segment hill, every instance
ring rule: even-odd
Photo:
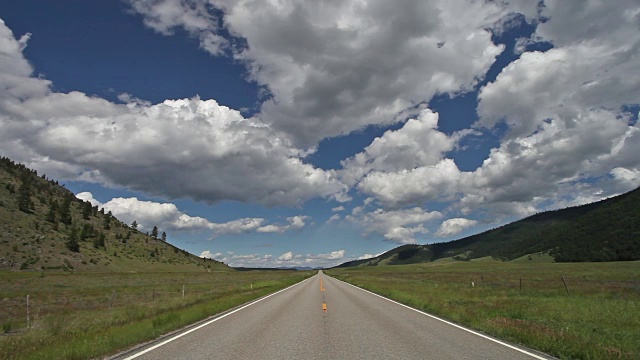
[[[374,258],[343,263],[337,267],[370,266],[419,263],[435,261],[439,259],[450,258],[457,260],[469,260],[488,257],[504,261],[511,261],[533,254],[549,253],[556,262],[591,262],[640,260],[640,188],[621,195],[586,205],[541,213],[529,217],[479,234],[448,242],[425,245],[405,245],[391,250]]]
[[[0,270],[44,271],[53,270],[78,271],[181,271],[232,270],[228,266],[213,260],[200,258],[176,247],[158,237],[139,231],[120,221],[110,213],[79,199],[56,181],[48,179],[44,174],[40,176],[32,170],[3,156],[0,160]]]

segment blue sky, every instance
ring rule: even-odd
[[[383,1],[338,2],[261,2],[214,0],[135,0],[104,2],[45,1],[0,2],[0,89],[0,153],[59,180],[80,197],[103,206],[125,222],[137,221],[146,230],[155,225],[167,232],[170,242],[197,255],[213,257],[236,266],[327,266],[380,253],[404,243],[430,243],[461,238],[541,211],[586,203],[622,193],[640,185],[640,135],[637,123],[640,94],[639,26],[640,6],[634,1],[607,2],[511,1],[501,3],[470,1],[414,1],[392,6]]]

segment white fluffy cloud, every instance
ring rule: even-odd
[[[445,154],[455,148],[460,139],[469,133],[464,131],[448,136],[438,130],[438,114],[427,108],[422,108],[415,119],[408,120],[400,129],[387,131],[354,157],[342,161],[343,169],[340,174],[344,182],[351,185],[356,184],[356,188],[366,194],[371,195],[386,207],[395,208],[411,204],[422,204],[427,201],[440,200],[451,200],[454,193],[459,190],[459,180],[462,175],[453,160],[445,158]]]
[[[293,253],[290,251],[281,255],[277,258],[277,261],[286,262],[292,260],[293,256]]]
[[[280,265],[293,266],[301,266],[324,267],[336,265],[344,259],[346,251],[342,249],[336,251],[332,251],[328,253],[314,254],[308,254],[304,255],[300,254],[295,254],[290,251],[279,256],[276,260],[276,264],[283,263]]]
[[[347,216],[347,219],[357,224],[364,229],[365,233],[376,233],[380,234],[387,240],[392,242],[405,244],[417,242],[417,235],[429,233],[424,223],[443,217],[441,213],[436,211],[429,212],[419,207],[414,208],[386,211],[382,209],[377,209],[371,212],[364,212],[360,209],[356,209],[352,214]]]
[[[384,253],[373,254],[369,254],[367,253],[357,258],[356,260],[361,260],[373,258],[379,256],[383,254]]]
[[[264,222],[264,218],[242,218],[223,223],[211,223],[208,228],[212,229],[216,234],[225,234],[247,232],[255,230],[259,228]]]
[[[463,214],[483,209],[498,219],[502,216],[525,216],[544,209],[588,199],[595,200],[634,188],[640,183],[640,129],[626,105],[637,104],[640,97],[640,80],[628,74],[640,73],[640,42],[627,40],[639,36],[640,7],[633,1],[614,3],[593,0],[584,6],[568,2],[548,1],[539,9],[546,20],[537,24],[537,30],[528,42],[545,41],[552,43],[554,48],[546,52],[524,52],[520,58],[504,68],[495,81],[482,88],[479,94],[478,127],[491,130],[503,121],[509,130],[477,170],[463,173],[446,155],[467,132],[446,136],[436,129],[437,115],[424,110],[417,119],[408,121],[402,129],[385,133],[360,154],[343,162],[345,169],[342,175],[347,184],[357,183],[357,189],[373,197],[386,207],[396,208],[413,204],[424,206],[433,201],[450,202],[449,211],[458,211]],[[521,1],[509,4],[518,10],[525,9],[530,22],[539,15]],[[422,124],[422,134],[411,141],[411,134],[421,133],[416,124]],[[420,121],[421,117],[432,118],[431,122]],[[583,26],[586,18],[590,26]]]
[[[446,237],[455,235],[477,224],[478,221],[464,218],[452,218],[444,221],[442,223],[435,235],[441,237]]]
[[[0,61],[0,85],[5,89],[0,95],[0,151],[14,159],[58,178],[78,179],[122,186],[170,198],[187,197],[208,202],[231,200],[261,203],[267,205],[295,205],[317,196],[341,198],[346,187],[339,182],[333,172],[318,169],[302,161],[303,152],[293,146],[287,136],[274,130],[257,118],[245,118],[237,111],[220,105],[214,100],[189,99],[169,100],[153,105],[138,101],[116,104],[78,92],[56,93],[50,89],[50,82],[32,76],[32,67],[21,54],[25,42],[16,40],[4,23],[0,23],[0,50],[4,55]]]
[[[421,110],[416,118],[408,120],[400,129],[387,131],[382,136],[377,138],[361,152],[350,158],[342,161],[343,168],[342,177],[346,183],[353,184],[371,172],[380,173],[395,173],[400,171],[414,169],[418,167],[435,166],[441,161],[444,153],[453,149],[457,137],[450,137],[437,130],[438,124],[438,114],[426,108]]]
[[[96,200],[90,192],[83,192],[76,195],[78,198],[103,208],[107,211],[111,211],[118,219],[129,224],[136,220],[142,230],[150,230],[154,225],[163,230],[172,231],[209,231],[213,237],[231,234],[236,234],[256,231],[264,233],[281,233],[291,230],[304,228],[309,217],[301,215],[287,218],[288,225],[276,225],[272,224],[264,225],[265,219],[261,218],[243,218],[221,223],[212,222],[204,218],[190,216],[180,211],[174,203],[161,203],[149,201],[142,201],[135,198],[114,198],[103,204]]]
[[[216,55],[221,55],[229,45],[228,41],[221,36],[217,35],[219,19],[211,12],[210,5],[206,2],[201,1],[147,0],[131,0],[130,3],[134,10],[145,15],[144,20],[145,25],[164,35],[174,35],[176,28],[183,28],[192,36],[198,38],[201,48],[210,53]]]
[[[306,225],[305,220],[310,218],[307,216],[297,215],[299,216],[288,217],[286,221],[290,222],[286,225],[276,225],[272,224],[257,228],[257,232],[268,233],[282,233],[291,230],[295,230],[303,228]]]
[[[444,159],[434,165],[422,166],[409,170],[403,170],[396,172],[371,172],[358,185],[358,189],[373,196],[387,206],[394,207],[411,204],[421,204],[427,201],[440,200],[451,200],[451,195],[459,189],[461,173],[452,159]]]
[[[352,259],[345,258],[346,251],[342,249],[326,253],[314,254],[295,254],[292,250],[275,257],[270,254],[265,255],[253,254],[236,254],[232,253],[224,254],[220,252],[214,253],[209,250],[202,251],[199,257],[215,259],[234,267],[327,267],[331,267]]]
[[[216,253],[212,253],[211,251],[207,250],[200,253],[202,254],[198,255],[202,258],[215,259],[221,259],[224,255],[221,253],[220,252]]]
[[[230,34],[245,41],[247,46],[233,48],[235,58],[246,63],[252,78],[267,89],[271,96],[262,104],[261,117],[277,129],[292,134],[297,144],[312,146],[323,138],[344,134],[371,124],[387,124],[402,120],[402,111],[429,100],[435,93],[469,91],[487,71],[504,47],[493,44],[488,28],[496,26],[511,11],[497,2],[462,1],[410,1],[397,4],[382,0],[333,2],[329,1],[300,2],[294,1],[263,2],[214,0],[209,2],[224,12],[224,25]],[[212,12],[198,16],[197,12],[207,0],[182,2],[183,12],[173,7],[168,10],[165,2],[155,2],[131,0],[134,9],[144,16],[146,24],[159,31],[180,25],[201,37],[218,34],[214,27],[193,26],[195,14],[200,22],[217,23],[217,19],[210,19]]]
[[[341,218],[342,217],[338,214],[334,214],[325,222],[328,224],[333,223],[339,221]]]
[[[181,28],[199,40],[201,47],[213,55],[228,54],[247,66],[248,76],[265,90],[259,114],[250,119],[211,100],[192,98],[152,104],[123,93],[118,104],[77,92],[55,93],[47,80],[32,75],[32,67],[22,54],[30,35],[17,39],[2,22],[0,28],[0,111],[0,152],[52,176],[122,186],[171,199],[185,197],[205,201],[233,200],[271,205],[297,205],[317,196],[348,202],[347,190],[356,189],[369,198],[346,218],[393,242],[412,243],[427,234],[430,221],[445,217],[439,212],[426,210],[435,202],[444,203],[442,211],[448,215],[436,235],[448,236],[470,224],[460,220],[473,212],[485,211],[487,217],[522,216],[550,207],[602,198],[640,185],[640,131],[636,114],[628,113],[640,100],[640,48],[640,6],[635,0],[574,2],[553,0],[537,1],[409,1],[398,4],[380,0],[330,2],[203,0],[130,0],[131,8],[143,16],[145,25],[166,36]],[[448,135],[438,129],[438,115],[424,106],[436,94],[473,92],[504,46],[493,44],[490,31],[499,33],[523,19],[537,26],[532,38],[518,40],[519,59],[505,67],[496,79],[479,90],[478,121],[472,128]],[[343,170],[326,172],[303,161],[320,140],[370,126],[408,120],[398,130],[388,131],[360,152],[342,162]],[[283,232],[304,227],[306,216],[289,217],[286,224],[264,224],[263,219],[251,218],[216,224],[161,205],[144,205],[151,221],[165,220],[176,229],[206,229],[223,233],[237,231]],[[500,134],[503,123],[507,131],[476,170],[462,172],[450,155],[470,131]],[[546,52],[528,51],[528,46],[541,40],[554,46]],[[133,201],[116,201],[111,205],[124,213],[134,208]],[[380,209],[368,212],[367,206],[375,203]]]
[[[504,69],[494,82],[484,87],[479,94],[479,125],[490,128],[501,122],[507,123],[509,130],[499,147],[494,149],[481,167],[471,177],[473,191],[467,190],[462,202],[463,206],[476,206],[484,202],[534,204],[544,198],[557,198],[563,193],[564,183],[576,183],[608,175],[620,180],[615,174],[631,174],[632,181],[623,186],[623,182],[602,181],[610,190],[601,194],[632,189],[639,181],[634,176],[640,168],[640,137],[638,125],[631,122],[633,115],[627,112],[625,106],[638,103],[640,96],[640,83],[637,78],[628,74],[640,73],[640,43],[637,39],[639,34],[640,7],[636,1],[592,1],[582,4],[563,1],[546,1],[541,15],[550,19],[539,24],[532,40],[551,42],[555,47],[547,52],[527,52]],[[585,194],[573,194],[577,200]]]
[[[246,254],[232,254],[234,253],[227,254],[217,253],[213,254],[208,250],[201,253],[200,257],[208,258],[212,258],[234,267],[274,267],[274,263],[272,255]]]
[[[149,230],[154,226],[158,226],[160,229],[170,231],[202,231],[207,230],[212,232],[213,236],[219,236],[229,234],[234,234],[253,231],[259,228],[264,222],[264,218],[247,218],[239,219],[224,223],[215,223],[201,217],[196,217],[190,216],[180,211],[175,204],[169,203],[161,203],[149,201],[142,201],[135,198],[114,198],[103,204],[96,200],[90,192],[84,192],[76,195],[78,198],[103,208],[107,211],[111,211],[117,218],[126,223],[130,224],[135,220],[139,225],[141,230]]]

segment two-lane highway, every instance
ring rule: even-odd
[[[206,323],[192,331],[123,355],[119,359],[467,359],[546,359],[551,357],[492,339],[438,319],[332,278],[319,271],[319,274],[280,292]]]

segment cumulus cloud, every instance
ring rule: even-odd
[[[387,206],[392,208],[412,204],[421,204],[427,201],[444,200],[452,200],[451,196],[459,189],[462,174],[452,159],[444,159],[434,165],[422,166],[409,170],[403,170],[396,172],[386,172],[378,171],[369,173],[356,187],[365,193],[373,196]]]
[[[219,252],[215,253],[213,253],[207,249],[206,251],[200,252],[202,253],[198,256],[202,257],[200,258],[216,259],[216,260],[221,258],[225,255]]]
[[[385,1],[298,2],[294,1],[268,2],[218,0],[213,2],[224,14],[224,26],[231,35],[242,40],[247,45],[233,48],[235,58],[245,63],[252,79],[266,88],[271,96],[262,104],[260,116],[275,128],[291,134],[298,144],[312,146],[324,138],[348,133],[372,124],[388,124],[402,120],[404,111],[428,100],[437,93],[468,91],[483,77],[503,47],[492,42],[489,28],[497,26],[511,11],[497,2],[410,1],[395,5]],[[202,31],[189,17],[207,1],[180,2],[182,9],[172,7],[168,17],[165,2],[142,1],[147,7],[138,6],[139,1],[132,1],[134,10],[142,14],[147,25],[159,31],[178,25],[201,34],[217,35],[214,24],[218,20],[209,18],[214,11],[197,16],[199,22],[212,23],[211,27]]]
[[[247,218],[239,219],[224,223],[215,223],[201,217],[196,217],[190,216],[180,211],[175,204],[169,203],[161,203],[149,201],[141,201],[134,197],[130,198],[114,198],[103,204],[96,200],[90,192],[83,192],[76,195],[76,197],[85,201],[90,201],[92,205],[102,207],[107,211],[111,211],[117,218],[126,223],[132,223],[135,219],[141,230],[150,230],[153,226],[157,226],[161,229],[169,231],[197,231],[210,230],[214,236],[218,236],[253,231],[260,227],[264,223],[264,218]]]
[[[264,218],[242,218],[223,223],[211,223],[208,228],[212,229],[216,234],[225,234],[247,232],[255,230],[259,228],[264,222]]]
[[[331,216],[326,222],[328,224],[339,221],[341,218],[342,217],[338,214],[335,214]]]
[[[335,207],[331,209],[334,212],[338,212],[346,210],[344,206],[337,206],[339,207]]]
[[[515,11],[524,11],[528,22],[544,16],[529,42],[546,41],[555,47],[545,52],[534,51],[524,52],[519,59],[504,68],[495,81],[484,86],[479,93],[478,113],[481,118],[475,127],[492,130],[500,123],[507,124],[508,131],[476,171],[460,171],[454,161],[445,157],[467,133],[462,132],[448,136],[437,131],[437,115],[424,108],[415,120],[409,120],[400,130],[390,131],[374,141],[362,152],[344,162],[343,180],[364,193],[373,197],[387,208],[397,208],[413,204],[424,206],[436,201],[450,203],[449,211],[458,211],[463,214],[483,210],[499,219],[503,216],[526,216],[549,207],[548,202],[563,204],[589,200],[627,191],[637,186],[640,167],[640,128],[626,105],[637,104],[640,93],[640,82],[627,74],[640,72],[640,63],[637,56],[640,42],[624,40],[638,36],[639,7],[631,2],[611,3],[597,0],[579,9],[568,2],[546,1],[542,7],[526,8],[524,2],[513,2],[508,6]],[[594,26],[583,27],[584,18]],[[594,182],[596,186],[579,186]],[[430,145],[422,147],[421,140]],[[412,140],[413,133],[421,133]],[[582,17],[574,16],[577,10]]]
[[[350,158],[342,161],[343,171],[342,176],[346,183],[353,184],[371,172],[382,173],[396,173],[400,171],[413,169],[417,167],[436,166],[442,159],[444,153],[452,150],[457,141],[458,136],[450,137],[437,130],[438,124],[438,114],[427,108],[421,110],[416,118],[408,120],[400,129],[387,131],[382,136],[377,138],[361,152]]]
[[[215,223],[201,217],[190,216],[180,211],[174,203],[161,203],[149,201],[143,201],[136,198],[114,198],[103,204],[96,200],[90,192],[83,192],[76,195],[79,199],[86,201],[110,211],[123,222],[131,224],[135,219],[142,230],[149,230],[154,226],[170,231],[210,231],[213,237],[231,234],[237,234],[255,231],[265,233],[282,233],[290,230],[301,229],[306,225],[305,221],[310,217],[301,215],[287,218],[288,225],[263,225],[266,219],[260,218],[242,218],[222,223]]]
[[[227,254],[217,253],[213,254],[213,258],[226,264],[235,267],[274,267],[274,263],[272,255],[268,254],[267,255],[251,254],[239,254],[229,253]],[[212,253],[209,251],[205,251],[200,255],[205,258],[202,254],[207,255]]]
[[[257,232],[268,233],[282,233],[291,230],[295,230],[303,228],[306,225],[305,220],[310,218],[307,216],[297,215],[299,216],[288,217],[287,220],[290,223],[286,225],[277,225],[271,224],[257,228]]]
[[[221,55],[229,45],[228,41],[224,37],[217,35],[219,19],[214,15],[210,5],[205,1],[194,1],[190,0],[184,1],[162,0],[129,0],[132,9],[139,13],[144,15],[143,20],[145,25],[164,35],[174,35],[176,28],[183,28],[192,36],[199,40],[201,48],[214,55]]]
[[[327,260],[338,260],[343,259],[346,252],[345,250],[340,250],[336,251],[333,251],[329,253],[325,254],[320,254],[316,256],[317,258]]]
[[[271,205],[297,205],[317,196],[349,202],[348,190],[356,189],[369,198],[346,218],[391,241],[408,244],[426,235],[431,221],[443,218],[443,214],[426,210],[435,202],[444,203],[449,219],[441,224],[436,236],[444,235],[470,224],[459,221],[473,212],[485,211],[488,217],[528,215],[541,209],[613,195],[640,185],[640,130],[634,110],[640,96],[640,82],[632,74],[640,73],[639,7],[636,0],[590,1],[586,4],[563,1],[412,1],[393,4],[382,0],[329,2],[198,0],[130,0],[131,8],[142,16],[147,26],[166,36],[180,28],[199,40],[201,48],[214,55],[229,54],[247,67],[248,77],[264,88],[263,102],[256,117],[245,118],[237,111],[197,97],[152,104],[123,93],[118,104],[78,92],[54,93],[48,80],[33,76],[33,69],[22,54],[30,35],[17,39],[2,22],[0,31],[0,149],[3,154],[53,176],[121,186],[170,199],[185,197],[205,201],[233,200]],[[495,80],[479,89],[476,130],[501,136],[482,164],[474,171],[461,171],[449,154],[472,129],[446,134],[438,129],[438,115],[424,106],[436,94],[456,95],[476,89],[503,46],[492,43],[491,32],[502,33],[523,20],[537,27],[531,38],[517,40],[519,59],[505,67]],[[387,131],[359,153],[343,161],[340,171],[324,171],[304,162],[321,139],[347,133],[369,126],[405,122],[398,130]],[[213,225],[208,220],[189,216],[167,206],[147,206],[150,219],[165,219],[176,228],[280,233],[305,226],[306,216],[287,218],[287,224],[266,224],[260,219],[249,218]],[[528,51],[530,44],[541,41],[553,45],[549,51]],[[113,203],[114,208],[134,208],[132,200]],[[369,211],[374,202],[380,209]]]
[[[261,203],[265,205],[295,205],[317,196],[340,198],[346,190],[332,171],[324,171],[303,162],[302,157],[307,153],[293,146],[287,136],[273,129],[257,118],[245,118],[237,111],[220,105],[214,100],[191,99],[169,100],[154,105],[133,99],[129,94],[120,96],[127,104],[117,104],[78,92],[62,93],[52,92],[49,81],[32,76],[32,68],[20,51],[24,47],[4,24],[0,22],[0,50],[4,55],[0,60],[0,84],[5,90],[0,95],[0,152],[39,170],[46,169],[51,176],[121,186],[172,199],[186,197],[211,203],[222,200],[232,200]]]
[[[464,218],[451,218],[451,219],[444,220],[435,235],[439,237],[446,237],[455,235],[471,227],[477,225],[478,221]]]
[[[232,253],[224,254],[219,252],[215,253],[209,250],[203,251],[199,256],[205,258],[211,258],[225,263],[234,267],[328,267],[332,267],[350,259],[345,258],[346,251],[342,248],[341,250],[331,251],[327,253],[313,254],[295,254],[292,250],[275,257],[270,254],[265,255],[253,254],[238,254]]]
[[[405,244],[412,243],[417,243],[417,235],[429,233],[424,223],[443,217],[441,213],[436,211],[429,212],[419,207],[414,208],[386,211],[382,209],[377,209],[371,212],[357,212],[347,216],[347,219],[357,224],[364,229],[365,233],[377,233],[381,235],[388,241]]]
[[[534,211],[531,207],[545,198],[559,198],[566,190],[565,183],[575,184],[621,173],[634,174],[640,169],[640,158],[636,154],[640,153],[639,129],[625,105],[637,103],[640,95],[640,82],[629,74],[640,72],[638,57],[640,42],[624,40],[629,37],[637,38],[640,8],[636,2],[626,1],[617,2],[593,1],[583,6],[563,1],[546,1],[540,15],[550,20],[539,23],[532,39],[550,42],[555,48],[545,52],[528,52],[502,70],[495,82],[489,84],[480,90],[478,112],[480,117],[479,126],[490,128],[501,122],[505,123],[509,130],[499,146],[493,150],[482,166],[468,178],[472,184],[462,199],[462,207],[474,207],[487,202],[528,206],[527,212]],[[622,186],[623,182],[600,181],[601,185],[627,192],[639,183],[637,179]],[[577,192],[587,187],[574,186],[574,199],[586,198]],[[611,191],[599,191],[604,195]]]
[[[336,265],[342,262],[347,252],[343,249],[340,250],[332,251],[328,253],[312,254],[295,254],[291,251],[283,254],[277,258],[275,263],[277,264],[289,266],[300,266],[323,267],[327,267]]]
[[[286,262],[292,260],[293,257],[293,253],[290,251],[280,255],[277,259],[277,261]]]
[[[380,253],[373,255],[375,254],[369,254],[367,253],[357,258],[357,260],[361,260],[373,258],[383,254],[384,253]]]

